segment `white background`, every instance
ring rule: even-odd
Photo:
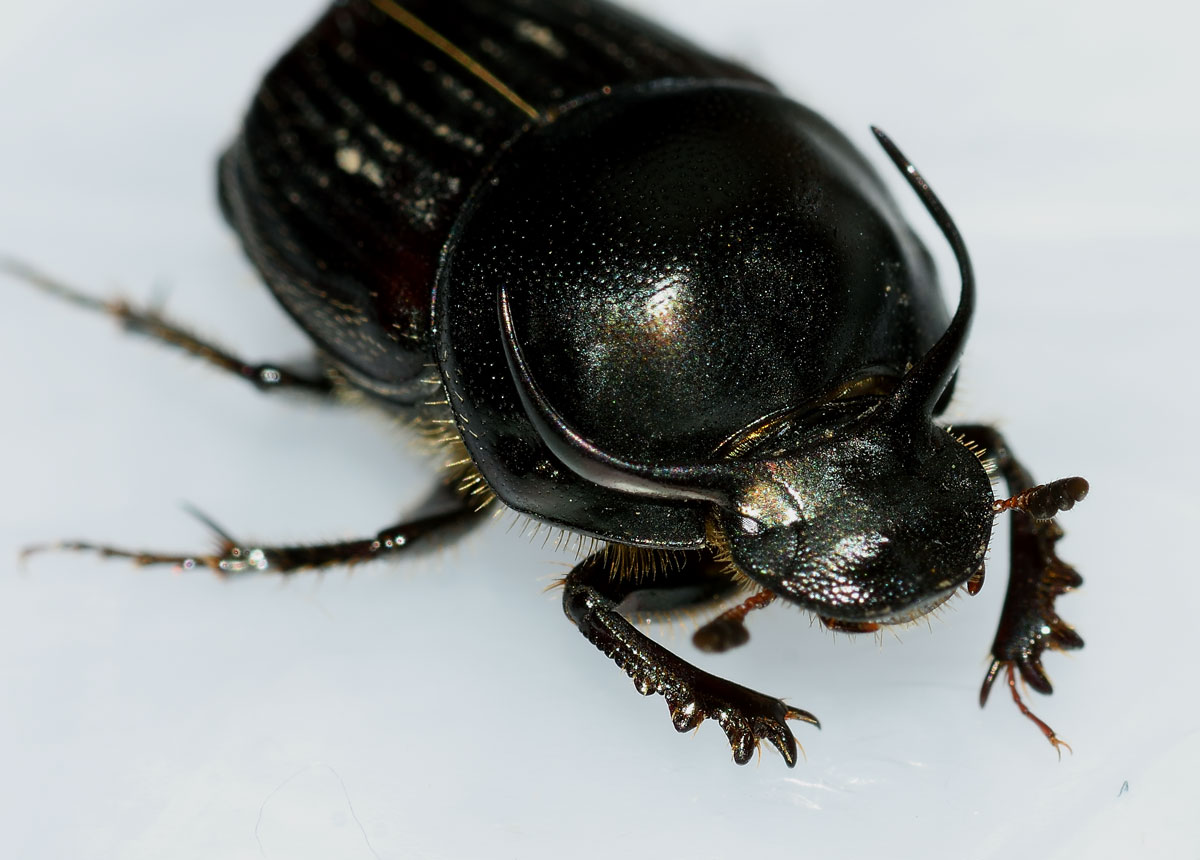
[[[834,637],[780,606],[753,618],[751,645],[703,665],[816,712],[826,728],[795,727],[809,758],[788,771],[773,751],[738,769],[717,726],[677,736],[660,697],[644,698],[564,620],[548,585],[572,560],[497,523],[433,560],[231,582],[60,553],[16,565],[19,546],[78,536],[140,547],[199,550],[210,538],[179,506],[190,501],[247,538],[310,541],[371,533],[424,491],[430,470],[384,420],[291,398],[273,399],[6,278],[0,281],[0,477],[0,854],[23,858],[463,858],[728,856],[1119,857],[1200,857],[1200,721],[1196,683],[1196,354],[1200,136],[1195,112],[1197,15],[1187,3],[1012,2],[1008,3],[646,0],[633,4],[713,49],[748,62],[845,129],[891,175],[866,128],[883,125],[925,172],[953,212],[974,254],[982,295],[954,415],[999,423],[1039,478],[1085,474],[1094,493],[1066,517],[1061,552],[1088,580],[1058,606],[1088,642],[1084,651],[1045,658],[1057,693],[1031,703],[1076,749],[1061,761],[998,687],[986,711],[975,703],[1004,589],[1005,542],[999,537],[984,593],[897,637]],[[304,343],[251,273],[214,207],[213,165],[266,65],[319,9],[316,0],[190,3],[5,3],[0,37],[0,247],[94,293],[164,298],[171,314],[256,360],[303,355]],[[896,176],[896,192],[945,261],[937,235]],[[685,628],[664,635],[693,657]]]

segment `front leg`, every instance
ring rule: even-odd
[[[708,717],[717,721],[728,736],[735,762],[746,764],[763,739],[770,741],[779,751],[790,768],[797,762],[797,744],[786,721],[793,718],[819,726],[817,719],[809,713],[696,668],[640,633],[618,610],[617,606],[640,590],[652,588],[659,592],[677,589],[681,596],[708,592],[714,576],[721,577],[720,566],[708,552],[687,551],[679,553],[680,566],[659,574],[651,582],[617,574],[608,549],[591,555],[574,568],[564,582],[563,609],[582,633],[631,677],[642,695],[658,693],[667,700],[674,726],[680,733],[695,729]]]
[[[1036,489],[1031,475],[1013,455],[1002,435],[993,428],[982,426],[956,427],[969,440],[987,448],[987,455],[994,459],[1014,499],[997,502],[997,512],[1013,508],[1010,536],[1011,573],[997,634],[992,649],[992,661],[980,692],[980,703],[984,704],[1001,669],[1005,671],[1012,696],[1023,714],[1036,723],[1056,749],[1066,745],[1045,722],[1036,717],[1022,702],[1015,686],[1014,669],[1037,692],[1049,695],[1053,689],[1045,673],[1041,658],[1046,649],[1067,650],[1083,648],[1083,640],[1055,611],[1056,598],[1082,584],[1081,575],[1057,556],[1055,545],[1064,533],[1052,516],[1059,510],[1067,510],[1087,493],[1087,483],[1075,477]]]

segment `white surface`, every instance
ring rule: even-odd
[[[1038,476],[1087,475],[1094,494],[1066,518],[1062,554],[1086,576],[1086,587],[1058,604],[1088,642],[1085,651],[1045,658],[1058,691],[1031,703],[1076,749],[1061,762],[998,688],[986,711],[974,702],[1004,589],[1004,550],[996,550],[984,594],[884,643],[828,635],[782,607],[754,619],[750,646],[704,665],[816,712],[826,729],[795,726],[809,758],[789,772],[773,753],[737,769],[716,726],[678,737],[659,697],[645,699],[574,631],[543,587],[571,561],[496,525],[435,560],[231,583],[74,555],[44,555],[19,572],[17,547],[60,537],[86,537],[141,547],[197,549],[209,538],[178,506],[190,500],[242,535],[285,541],[366,534],[422,493],[428,470],[386,424],[361,414],[268,397],[5,278],[0,289],[0,361],[6,369],[0,540],[0,850],[7,857],[233,858],[724,857],[786,852],[813,858],[918,855],[928,858],[1198,856],[1200,739],[1194,661],[1197,395],[1194,370],[1200,138],[1194,106],[1197,14],[1181,3],[811,3],[644,0],[637,5],[716,50],[745,59],[848,131],[885,171],[866,126],[882,124],[923,169],[956,217],[975,257],[982,296],[955,412],[964,419],[998,420]],[[319,2],[169,4],[113,0],[103,4],[5,4],[0,40],[0,247],[97,294],[164,295],[171,313],[256,359],[302,354],[305,345],[251,274],[214,207],[212,166],[264,67],[317,10]],[[895,189],[940,254],[942,245],[897,177]]]

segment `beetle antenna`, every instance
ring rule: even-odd
[[[645,496],[710,502],[727,506],[727,495],[718,489],[721,473],[713,467],[697,466],[651,466],[629,462],[601,450],[575,430],[549,402],[532,376],[517,338],[506,287],[501,286],[498,301],[503,343],[510,371],[527,415],[544,442],[561,462],[584,479],[611,489]]]
[[[1089,483],[1082,477],[1069,477],[1027,489],[1010,498],[997,500],[993,504],[993,512],[998,514],[1011,509],[1021,510],[1038,520],[1050,520],[1060,512],[1067,511],[1087,496],[1089,489]]]
[[[919,409],[928,417],[948,385],[962,355],[975,306],[975,285],[972,264],[960,233],[941,201],[915,167],[881,129],[872,125],[872,130],[882,147],[916,192],[954,252],[961,276],[962,286],[958,307],[948,327],[941,337],[904,377],[894,395],[894,402],[903,409]]]

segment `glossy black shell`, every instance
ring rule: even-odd
[[[218,171],[223,210],[276,297],[313,340],[360,384],[405,404],[425,398],[413,385],[431,360],[431,297],[441,250],[473,188],[508,144],[532,123],[530,117],[445,54],[367,0],[334,4],[269,71]],[[473,56],[543,114],[604,87],[675,78],[759,80],[746,71],[708,55],[642,19],[602,3],[505,0],[409,0],[401,5],[438,33]]]
[[[641,546],[696,547],[705,544],[704,511],[698,504],[629,494],[591,484],[557,462],[526,416],[506,362],[496,313],[499,289],[507,290],[521,347],[545,395],[574,428],[605,451],[636,462],[707,462],[721,455],[721,444],[766,416],[800,408],[864,377],[896,379],[937,340],[948,320],[929,258],[867,161],[830,125],[757,77],[602,2],[440,2],[402,4],[519,95],[533,115],[369,1],[338,4],[272,70],[221,168],[222,197],[228,216],[278,299],[353,383],[402,407],[438,400],[442,384],[467,449],[495,493],[511,507],[591,535]]]

